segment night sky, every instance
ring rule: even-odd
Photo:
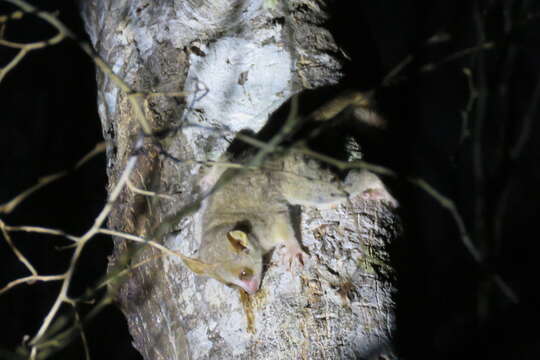
[[[455,359],[472,358],[540,359],[540,346],[535,332],[525,330],[540,320],[538,313],[537,276],[534,225],[539,223],[540,146],[537,121],[540,92],[540,4],[526,0],[505,1],[384,0],[359,2],[360,10],[351,9],[352,2],[334,0],[329,8],[331,16],[328,25],[336,40],[351,60],[344,62],[345,78],[338,88],[319,90],[322,98],[343,89],[377,89],[377,106],[390,125],[381,142],[367,139],[362,144],[367,160],[396,170],[401,176],[386,180],[393,194],[401,203],[400,211],[406,234],[392,246],[393,261],[398,277],[396,344],[403,358]],[[103,139],[96,108],[95,68],[89,58],[70,40],[31,53],[0,82],[0,205],[34,184],[39,177],[70,168]],[[102,154],[68,176],[35,193],[10,214],[0,214],[0,219],[9,225],[36,225],[60,229],[79,236],[89,227],[106,200],[105,158]],[[0,296],[0,359],[20,346],[25,335],[34,335],[59,290],[58,283],[41,283],[19,286]],[[141,359],[132,347],[125,320],[117,308],[109,306],[85,326],[92,358]],[[71,255],[67,240],[53,236],[12,233],[13,240],[41,274],[64,273]],[[110,239],[103,237],[90,242],[83,254],[70,295],[81,296],[104,276],[112,245]],[[436,200],[407,181],[411,177],[421,177],[454,201],[474,242],[486,256],[485,264],[477,264],[463,244],[454,219]],[[26,16],[23,20],[9,21],[3,33],[7,40],[26,42],[37,41],[54,35],[50,27],[33,16]],[[60,19],[83,39],[87,39],[75,1],[35,2],[44,10],[57,11]],[[0,287],[28,273],[1,238],[0,243]],[[57,359],[85,358],[78,336],[71,344],[51,357]],[[513,304],[490,280],[497,272],[519,297],[519,304]],[[386,74],[409,55],[411,60],[391,86],[379,86]],[[464,117],[472,92],[463,68],[470,68],[472,84],[479,94]],[[4,66],[17,54],[14,50],[0,46],[0,65]],[[14,8],[0,1],[0,17]],[[489,49],[463,52],[487,43],[494,45]],[[84,316],[93,306],[84,303],[78,310]],[[65,306],[66,319],[71,322],[73,310]],[[479,163],[482,169],[483,181],[477,177]]]

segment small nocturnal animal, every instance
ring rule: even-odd
[[[198,259],[181,256],[184,262],[194,273],[211,277],[227,285],[238,287],[253,295],[261,285],[263,266],[263,256],[279,246],[285,246],[284,263],[290,267],[296,259],[302,266],[307,255],[302,249],[293,229],[290,207],[297,205],[324,208],[346,201],[349,197],[361,194],[364,198],[387,201],[393,208],[399,205],[389,193],[382,182],[375,174],[363,169],[352,169],[342,182],[336,174],[316,161],[298,152],[290,151],[285,154],[269,156],[261,168],[227,169],[216,164],[201,181],[202,190],[207,190],[217,183],[217,187],[206,200],[202,212],[202,236]],[[355,91],[346,91],[321,107],[306,118],[310,122],[328,121],[352,109],[354,120],[375,128],[385,128],[385,122],[374,110],[371,95]],[[234,161],[248,164],[253,155],[248,152]]]
[[[197,274],[211,277],[225,284],[241,288],[252,295],[260,288],[263,268],[263,256],[274,248],[282,245],[286,248],[284,262],[290,266],[297,259],[302,266],[307,255],[301,247],[293,229],[290,211],[290,205],[298,205],[318,207],[329,207],[345,201],[351,196],[361,194],[366,197],[385,200],[396,206],[396,202],[387,191],[380,179],[369,171],[357,169],[349,171],[344,181],[339,180],[333,172],[322,167],[320,163],[302,154],[291,151],[285,155],[271,155],[262,167],[254,169],[225,169],[217,165],[202,179],[204,188],[217,182],[219,186],[208,198],[203,208],[202,223],[202,236],[198,259],[183,257],[184,263]]]

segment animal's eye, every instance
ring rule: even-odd
[[[241,270],[238,277],[241,280],[246,280],[252,277],[253,275],[253,271],[249,268],[246,267],[246,268],[241,269]]]

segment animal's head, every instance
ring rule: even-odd
[[[214,261],[206,262],[196,259],[185,257],[183,259],[188,268],[197,274],[211,277],[227,285],[233,285],[241,288],[250,294],[254,294],[259,288],[261,280],[262,270],[262,258],[263,254],[261,249],[246,232],[239,230],[223,232],[220,238],[213,240],[220,242],[220,246],[214,246],[210,251],[214,252],[211,257]]]

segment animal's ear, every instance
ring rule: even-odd
[[[232,248],[235,252],[239,252],[244,251],[247,249],[248,245],[248,240],[247,235],[245,232],[238,230],[234,230],[236,231],[231,231],[227,233],[227,238]]]
[[[203,275],[210,276],[214,268],[214,266],[203,262],[197,259],[187,257],[183,257],[182,259],[185,264],[190,270],[199,275]]]

